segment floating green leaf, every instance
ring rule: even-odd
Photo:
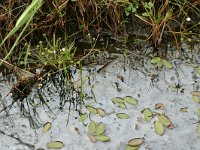
[[[125,150],[138,150],[139,146],[135,147],[129,146],[127,145],[125,148]]]
[[[48,122],[44,124],[43,127],[42,131],[45,133],[51,128],[51,124],[52,123]]]
[[[200,117],[200,108],[198,108],[197,112],[197,116]]]
[[[63,142],[59,141],[55,141],[51,142],[48,142],[47,144],[47,148],[54,149],[60,149],[64,147],[64,146]]]
[[[162,115],[158,115],[158,119],[164,126],[168,126],[172,123],[170,121],[166,116]]]
[[[79,117],[78,121],[81,122],[85,121],[85,119],[89,116],[86,114],[87,113],[83,114]]]
[[[114,104],[117,103],[124,103],[124,100],[123,99],[119,97],[116,97],[111,99]]]
[[[138,103],[138,101],[134,98],[130,96],[126,96],[125,98],[124,96],[124,101],[132,105],[134,105]]]
[[[141,138],[134,138],[128,141],[128,145],[132,147],[136,147],[139,146],[143,144],[143,139]]]
[[[179,111],[184,112],[188,112],[188,107],[184,107],[179,109],[181,110]]]
[[[97,114],[97,111],[94,107],[90,106],[86,106],[86,108],[91,112],[89,113]]]
[[[105,115],[105,111],[103,109],[99,108],[96,109],[98,114],[100,115],[98,116],[104,117]]]
[[[145,108],[142,112],[146,121],[149,122],[151,121],[153,115],[151,110],[149,108]]]
[[[120,113],[116,114],[117,117],[121,119],[128,119],[129,117],[129,115],[124,113]]]
[[[162,60],[163,65],[167,68],[169,69],[173,68],[172,64],[170,62],[166,60]]]
[[[104,133],[105,131],[105,126],[102,122],[100,123],[96,126],[96,130],[94,134],[96,135],[100,135]]]
[[[118,106],[119,107],[123,109],[127,108],[125,107],[127,106],[123,103],[119,103]]]
[[[161,61],[160,57],[154,57],[151,61],[152,64],[156,64]]]
[[[106,142],[111,140],[111,138],[107,136],[103,135],[99,135],[95,136],[95,138],[96,140]]]
[[[200,98],[196,96],[192,96],[192,100],[197,103],[200,103]]]
[[[163,61],[159,61],[158,63],[157,61],[157,66],[160,67],[163,65],[162,62]]]
[[[89,132],[90,134],[94,134],[96,130],[96,125],[95,121],[92,120],[92,122],[91,120],[88,126]]]
[[[163,135],[164,131],[164,127],[162,123],[161,122],[157,120],[158,121],[154,121],[154,128],[156,133],[160,135]]]
[[[197,134],[200,134],[200,123],[198,123],[196,129]]]

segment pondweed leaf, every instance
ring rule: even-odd
[[[138,103],[138,101],[134,98],[130,96],[127,96],[123,98],[125,102],[130,103],[128,104],[134,105]]]
[[[118,107],[122,108],[123,109],[127,108],[125,107],[127,106],[123,103],[118,103]]]
[[[96,130],[96,125],[95,121],[92,120],[92,122],[91,120],[88,126],[88,129],[90,134],[94,134]]]
[[[192,100],[197,103],[200,103],[200,98],[196,96],[192,96]]]
[[[97,111],[94,107],[90,106],[86,106],[86,108],[91,112],[89,113],[96,114],[97,114]]]
[[[52,123],[48,122],[44,124],[43,127],[42,132],[45,133],[51,128],[51,124]]]
[[[199,98],[200,94],[200,91],[194,91],[189,93],[193,96],[198,96]]]
[[[147,122],[150,122],[152,118],[153,115],[151,110],[149,108],[146,108],[140,112],[143,113],[144,117]]]
[[[170,120],[165,116],[163,115],[159,115],[157,116],[159,121],[165,126],[169,126],[171,124]]]
[[[111,99],[114,104],[117,103],[124,103],[124,99],[123,99],[119,97],[116,97]]]
[[[104,133],[105,131],[105,126],[102,122],[100,123],[96,126],[96,129],[94,134],[96,135],[100,135]]]
[[[95,139],[99,141],[106,142],[111,140],[111,138],[107,136],[103,135],[98,135],[94,137],[96,138]]]
[[[163,135],[164,131],[164,127],[162,123],[160,121],[156,120],[155,122],[154,120],[154,129],[157,134],[162,135]]]
[[[128,145],[132,147],[137,147],[143,144],[143,139],[141,138],[134,138],[128,141]]]
[[[152,64],[156,64],[161,61],[160,57],[154,57],[151,61]]]
[[[104,110],[100,108],[96,108],[97,112],[99,115],[99,116],[104,117],[105,115],[105,110]]]
[[[184,107],[179,109],[181,110],[179,111],[184,112],[188,112],[188,107]]]
[[[81,122],[85,121],[85,119],[89,116],[86,114],[87,113],[83,114],[79,117],[78,121]]]
[[[200,123],[198,123],[196,129],[197,134],[200,134]]]
[[[116,114],[117,117],[121,119],[128,119],[129,117],[129,115],[124,113],[120,113]]]
[[[139,146],[135,147],[129,146],[127,145],[125,148],[125,150],[138,150],[139,148]]]
[[[169,69],[173,68],[172,64],[168,61],[163,59],[162,62],[163,65],[168,69]]]
[[[157,64],[158,67],[162,67],[163,63],[162,65],[162,61],[159,61]]]
[[[64,147],[64,146],[63,142],[59,141],[55,141],[51,142],[48,142],[47,144],[47,148],[54,149],[60,149]]]

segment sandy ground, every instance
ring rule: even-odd
[[[129,140],[133,138],[143,138],[144,142],[138,149],[143,150],[196,150],[200,149],[200,139],[196,129],[199,119],[197,115],[197,110],[200,106],[199,104],[194,102],[190,93],[194,91],[199,91],[200,76],[196,72],[192,64],[179,59],[170,60],[173,65],[173,69],[166,69],[164,68],[158,69],[148,61],[145,65],[148,69],[144,73],[144,69],[133,69],[128,65],[124,66],[123,59],[120,58],[97,74],[97,68],[93,68],[90,74],[86,68],[83,74],[85,83],[83,87],[83,92],[88,94],[88,96],[95,96],[96,102],[92,99],[85,100],[85,103],[96,108],[100,107],[106,112],[105,116],[101,117],[97,114],[91,114],[84,106],[81,112],[86,113],[90,116],[83,122],[78,122],[79,114],[72,108],[69,114],[68,106],[61,112],[54,116],[49,114],[41,107],[38,108],[40,119],[42,123],[51,122],[52,126],[46,133],[42,133],[42,127],[34,130],[30,128],[30,124],[27,118],[20,117],[19,108],[15,104],[9,112],[9,117],[7,117],[5,112],[0,114],[0,150],[27,150],[32,149],[24,143],[34,145],[33,149],[39,149],[37,150],[47,149],[47,143],[51,141],[62,141],[64,144],[63,150],[124,150]],[[153,117],[150,122],[145,121],[144,116],[141,112],[145,107],[161,114],[165,114],[174,125],[173,129],[165,128],[164,135],[159,135],[155,133],[153,124],[157,117]],[[88,124],[92,119],[97,123],[102,122],[105,126],[105,135],[112,139],[107,142],[100,142],[102,141],[91,142],[88,137]],[[139,101],[136,105],[131,105],[126,103],[126,108],[122,109],[110,100],[115,97],[131,96]],[[5,85],[0,85],[4,92],[2,92],[2,99],[9,100],[9,96],[5,97],[6,92],[10,89]],[[129,119],[121,119],[116,116],[117,113],[125,113],[129,115]],[[158,102],[164,104],[164,109],[156,109],[155,106]],[[58,110],[56,105],[52,101],[51,107],[54,112]],[[21,142],[11,137],[11,136],[21,139]],[[186,112],[181,111],[181,108],[185,108]],[[88,87],[88,78],[90,78],[90,84]],[[69,115],[69,123],[67,124]],[[126,71],[123,70],[125,66]]]

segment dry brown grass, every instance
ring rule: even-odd
[[[135,15],[137,16],[141,16],[140,12],[141,13],[145,11],[142,4],[146,1],[142,0],[139,0],[140,6],[138,13],[132,13],[129,17],[125,16],[124,12],[124,8],[129,4],[135,2],[131,0],[78,0],[74,1],[68,0],[43,0],[45,1],[40,11],[36,14],[34,19],[32,23],[29,27],[17,48],[23,47],[24,44],[31,41],[32,45],[36,44],[41,40],[43,40],[42,34],[45,34],[48,38],[52,37],[53,33],[60,36],[65,35],[75,37],[79,35],[86,35],[92,31],[95,34],[97,34],[104,30],[111,32],[113,35],[126,33],[127,27],[132,26],[131,21],[134,20]],[[192,11],[199,6],[199,1],[195,0],[191,2],[186,0],[180,0],[180,7],[171,3],[167,0],[163,1],[159,0],[160,1],[156,1],[155,8],[154,17],[157,18],[157,12],[160,11],[162,15],[166,14],[170,9],[173,4],[175,11],[169,16],[158,22],[154,19],[148,19],[140,17],[140,22],[145,21],[146,25],[151,27],[151,32],[150,36],[156,48],[161,42],[164,33],[170,33],[177,42],[178,44],[178,40],[176,37],[182,33],[183,29],[188,32],[187,29],[187,25],[183,24],[182,21],[184,18],[184,12],[192,13],[191,17],[192,15],[196,19],[197,14],[194,14]],[[3,39],[14,26],[17,19],[21,14],[26,7],[30,4],[31,0],[6,0],[0,4],[0,40]],[[9,39],[1,48],[0,58],[3,58],[10,48],[20,32],[19,31]],[[138,20],[135,24],[139,24]],[[174,0],[174,4],[176,1]]]

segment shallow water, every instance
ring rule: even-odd
[[[83,122],[78,122],[79,112],[75,111],[76,105],[70,107],[70,115],[69,112],[69,103],[64,104],[62,112],[59,110],[60,104],[60,92],[62,88],[58,86],[57,88],[51,83],[47,86],[54,91],[49,94],[47,87],[42,93],[46,100],[49,100],[48,104],[50,110],[44,105],[34,106],[39,116],[35,116],[32,109],[30,114],[34,117],[29,120],[20,114],[19,104],[15,103],[9,111],[9,118],[6,112],[0,113],[0,131],[5,132],[6,136],[0,132],[0,144],[1,150],[23,150],[32,149],[24,143],[32,144],[36,149],[40,148],[47,149],[46,144],[51,141],[62,141],[64,144],[63,150],[118,150],[123,150],[127,144],[128,140],[135,138],[144,138],[144,142],[139,149],[144,150],[150,149],[155,150],[165,150],[199,149],[199,135],[196,131],[197,122],[199,121],[197,114],[198,104],[193,101],[190,93],[194,91],[199,91],[200,83],[200,77],[195,70],[195,65],[198,66],[200,62],[197,47],[193,50],[196,54],[189,53],[188,59],[170,57],[169,59],[173,66],[172,70],[164,68],[158,69],[147,59],[143,62],[139,59],[133,61],[134,57],[128,54],[126,60],[120,56],[114,61],[99,71],[98,71],[103,65],[92,66],[83,68],[83,91],[87,96],[84,101],[85,105],[90,105],[95,108],[99,107],[105,110],[106,114],[103,118],[96,114],[92,114]],[[150,122],[146,122],[141,112],[144,108],[148,108],[159,113],[166,115],[174,125],[175,129],[165,129],[164,135],[160,136],[154,132],[153,122],[157,119],[156,115]],[[104,122],[106,130],[104,133],[112,139],[108,142],[102,142],[98,141],[94,143],[89,140],[88,135],[88,124],[92,120],[99,122]],[[133,105],[127,104],[125,109],[119,108],[110,100],[115,97],[131,96],[138,100],[138,105]],[[9,105],[12,100],[9,92],[10,86],[1,83],[2,99],[5,105]],[[52,122],[52,127],[47,133],[42,133],[42,125],[47,122]],[[77,73],[73,75],[75,87],[80,90],[80,81]],[[125,113],[129,115],[129,119],[120,119],[116,117],[116,113]],[[156,103],[162,103],[166,109],[163,110],[155,109]],[[30,127],[31,119],[37,124],[37,130]],[[81,112],[90,115],[86,107],[82,106]],[[30,96],[33,99],[37,99],[35,88]],[[179,109],[187,107],[188,112],[183,112]],[[22,140],[20,141],[11,137],[10,134]],[[75,97],[75,93],[71,93],[71,97]],[[185,47],[185,50],[190,51],[188,47]],[[0,108],[3,109],[2,102]],[[179,83],[180,87],[177,86]]]

